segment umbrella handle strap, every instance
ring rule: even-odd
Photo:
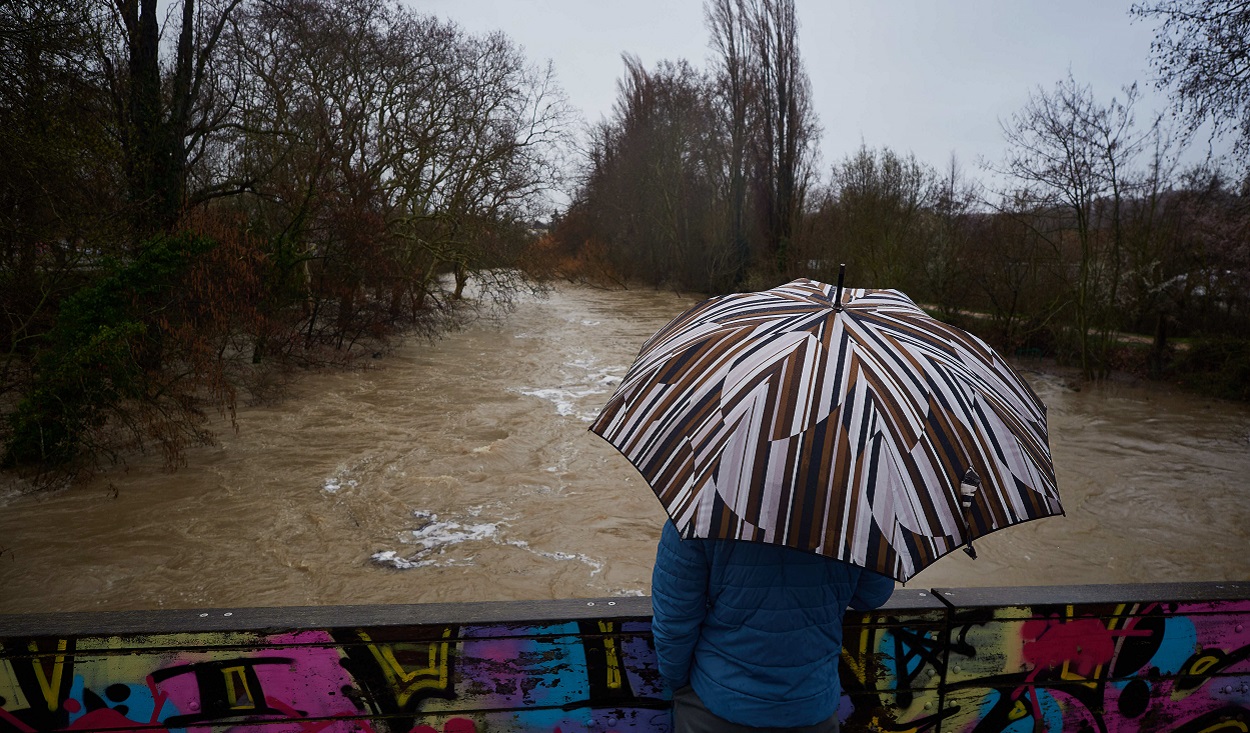
[[[961,512],[967,541],[964,552],[973,559],[977,559],[977,553],[973,545],[971,533],[971,519],[970,515],[972,506],[982,481],[973,469],[969,468],[960,483],[960,495]]]

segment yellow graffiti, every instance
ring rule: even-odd
[[[1180,673],[1184,676],[1202,677],[1224,660],[1220,656],[1211,654],[1205,654],[1195,657],[1187,668]],[[1174,687],[1170,697],[1173,702],[1178,702],[1187,698],[1202,687],[1200,683],[1195,685],[1179,685]],[[1195,655],[1202,653],[1201,646],[1196,646]],[[1205,730],[1198,733],[1206,733]]]
[[[890,721],[888,729],[881,721],[880,716],[873,716],[868,726],[868,730],[875,731],[881,731],[888,730],[894,733],[920,733],[921,727],[914,725],[908,728],[892,727],[902,724],[902,721]]]
[[[604,638],[605,658],[607,669],[607,686],[611,689],[618,689],[622,686],[621,665],[614,638],[608,636]],[[598,624],[600,632],[609,633],[613,631],[614,623],[600,620]]]
[[[1096,690],[1099,684],[1095,681],[1101,678],[1102,664],[1098,665],[1093,671],[1091,677],[1087,677],[1078,673],[1070,671],[1072,660],[1065,660],[1060,670],[1060,679],[1067,681],[1078,682],[1081,686]]]
[[[1008,719],[1012,721],[1019,720],[1031,714],[1028,708],[1025,704],[1023,700],[1017,700],[1011,711],[1008,715]]]
[[[1195,660],[1191,665],[1188,673],[1192,675],[1199,676],[1203,675],[1213,666],[1220,662],[1220,658],[1210,655],[1205,655]]]
[[[866,683],[868,650],[871,632],[867,626],[860,630],[858,645],[858,656],[853,655],[848,651],[849,644],[844,643],[841,657],[860,683]]]
[[[1227,731],[1232,731],[1236,730],[1242,733],[1250,733],[1250,727],[1245,723],[1233,720],[1219,722],[1198,732],[1201,733],[1213,733]]]
[[[5,703],[0,706],[0,710],[17,710],[30,707],[25,697],[18,682],[16,673],[10,660],[0,658],[0,698],[4,698]]]
[[[429,643],[428,658],[428,666],[408,671],[398,660],[391,645],[380,646],[370,643],[368,647],[389,683],[396,691],[397,702],[401,707],[406,705],[413,694],[422,689],[447,689],[449,682],[449,642]],[[363,641],[373,642],[367,633],[362,630],[357,632]],[[443,629],[442,637],[446,639],[450,638],[451,628]]]
[[[50,682],[45,673],[42,659],[35,657],[31,662],[49,711],[54,712],[59,708],[59,692],[61,687],[67,641],[63,639],[57,641],[57,648],[58,654],[54,657],[52,675]],[[32,641],[29,645],[29,650],[37,654],[39,650],[36,643]]]
[[[225,677],[225,683],[228,705],[233,709],[249,709],[255,707],[243,666],[226,667],[221,671]]]

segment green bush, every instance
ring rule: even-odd
[[[163,331],[168,303],[173,300],[181,281],[197,258],[215,246],[211,240],[185,235],[159,238],[146,242],[134,260],[103,262],[99,278],[62,302],[54,325],[36,355],[32,382],[7,419],[9,429],[3,455],[3,466],[64,464],[78,457],[95,432],[105,427],[124,405],[148,400],[161,367]]]
[[[1169,377],[1200,393],[1232,400],[1250,401],[1250,340],[1223,336],[1197,339],[1191,342],[1188,348],[1180,351],[1167,372]]]

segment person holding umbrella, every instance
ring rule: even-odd
[[[875,608],[887,600],[893,587],[959,547],[975,558],[972,541],[995,530],[1062,512],[1048,442],[1045,407],[1029,385],[994,350],[974,335],[932,318],[898,290],[843,289],[840,275],[837,287],[804,278],[766,291],[714,297],[685,310],[650,338],[590,428],[622,453],[644,477],[671,517],[662,531],[653,578],[653,630],[661,675],[673,690],[676,731],[836,730],[840,685],[837,670],[844,610]]]
[[[838,668],[842,645],[842,620],[845,609],[868,610],[882,606],[890,597],[895,586],[894,579],[843,562],[786,547],[742,540],[682,539],[671,520],[663,529],[652,580],[653,633],[660,674],[673,692],[674,733],[743,733],[760,730],[794,730],[824,733],[837,731],[841,691]]]

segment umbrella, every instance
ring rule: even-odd
[[[933,318],[898,290],[844,289],[801,278],[772,290],[715,297],[689,308],[651,337],[590,428],[624,454],[648,482],[683,536],[763,541],[839,559],[904,581],[961,545],[975,558],[972,540],[1009,525],[1062,513],[1049,448],[1044,405],[1024,380],[980,338]]]

